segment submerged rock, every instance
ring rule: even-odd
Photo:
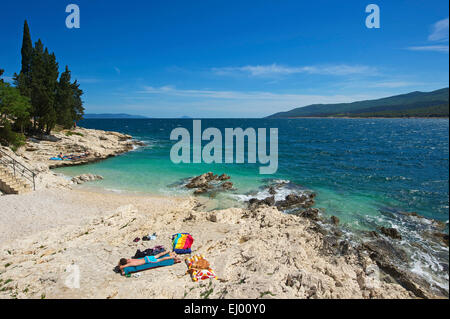
[[[338,217],[334,216],[331,216],[331,220],[332,224],[337,225],[338,225],[340,221]]]
[[[442,243],[448,247],[449,245],[449,234],[435,232],[435,233],[431,234],[436,238],[439,239]]]
[[[400,234],[397,229],[393,228],[389,228],[381,227],[380,230],[381,233],[389,237],[394,239],[398,239],[401,240],[402,238],[402,236]]]
[[[302,217],[307,218],[314,221],[318,221],[320,220],[319,213],[320,213],[319,209],[315,208],[308,208],[308,209],[301,211],[295,213],[295,215]]]
[[[405,251],[400,248],[395,246],[388,241],[384,239],[379,239],[367,242],[362,244],[362,248],[368,251],[372,259],[379,260],[377,259],[384,260],[388,260],[393,261],[397,263],[405,263],[408,261],[408,257]]]
[[[209,185],[208,184],[213,178],[213,173],[209,172],[204,174],[203,174],[193,178],[186,186],[188,188],[208,188]]]
[[[274,187],[272,186],[270,186],[268,190],[269,194],[274,195],[276,194],[276,191]]]
[[[315,201],[314,200],[315,195],[313,194],[308,195],[304,194],[300,195],[294,194],[290,194],[285,197],[285,200],[280,201],[276,202],[276,206],[280,208],[281,209],[289,209],[298,207],[303,208],[308,208],[314,205]]]
[[[407,265],[408,257],[405,251],[399,247],[395,246],[386,240],[384,239],[378,239],[376,240],[364,243],[357,249],[360,251],[367,251],[370,257],[384,273],[390,276],[403,287],[409,291],[410,291],[420,298],[434,298],[435,294],[431,289],[430,285],[426,280],[411,272],[405,269],[404,265]],[[441,294],[445,295],[446,291],[440,291]]]
[[[256,198],[253,198],[248,201],[248,205],[249,209],[255,209],[262,205],[273,206],[275,205],[275,198],[276,197],[272,196],[264,199],[260,200]]]
[[[231,177],[226,174],[223,174],[221,175],[217,178],[220,182],[221,181],[229,180]]]
[[[80,184],[91,181],[102,180],[103,178],[102,176],[93,174],[83,174],[72,178],[71,180],[73,183]]]
[[[231,182],[224,182],[222,185],[221,183],[221,187],[224,189],[228,190],[233,188],[233,183]]]
[[[194,195],[199,195],[207,192],[207,189],[205,188],[200,188],[194,191]]]
[[[210,182],[217,181],[222,181],[229,180],[230,176],[223,174],[219,176],[211,172],[206,173],[202,174],[191,179],[185,186],[187,188],[192,189],[196,188],[197,190],[194,191],[194,195],[198,195],[206,193],[210,190],[214,190],[212,191],[215,192],[226,190],[229,190],[233,188],[233,183],[229,181],[224,182],[219,185],[217,182],[212,185],[211,186]],[[210,195],[215,196],[214,193]]]

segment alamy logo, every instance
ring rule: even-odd
[[[378,5],[374,4],[368,4],[366,8],[366,13],[370,13],[366,18],[366,19],[365,23],[367,28],[371,29],[372,28],[380,28],[380,9]]]
[[[66,18],[66,27],[70,29],[75,28],[80,28],[80,10],[78,5],[74,4],[68,4],[66,8],[66,13],[70,13]]]
[[[223,145],[225,150],[225,163],[245,163],[245,140],[247,137],[247,163],[257,163],[257,159],[260,164],[266,165],[259,168],[260,174],[275,174],[278,168],[278,128],[270,128],[269,134],[270,138],[269,142],[270,146],[267,149],[267,135],[266,128],[248,128],[244,130],[241,128],[225,128],[225,139],[223,143],[222,133],[219,129],[211,127],[206,129],[202,132],[201,124],[201,120],[193,120],[192,149],[192,163],[223,163]],[[176,164],[181,163],[191,163],[191,133],[185,128],[178,127],[172,130],[170,137],[171,140],[179,140],[172,148],[170,152],[171,161]],[[209,141],[209,143],[202,147],[202,141]],[[266,153],[269,148],[269,154]]]
[[[72,289],[76,289],[80,288],[80,270],[78,265],[71,264],[65,268],[66,279],[65,277],[64,283],[67,287]]]

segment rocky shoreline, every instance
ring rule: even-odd
[[[330,256],[347,256],[351,255],[358,260],[369,258],[378,268],[381,277],[388,282],[395,282],[419,298],[448,298],[448,290],[431,285],[425,279],[410,271],[406,265],[410,262],[407,252],[403,249],[401,244],[402,236],[396,228],[390,227],[380,227],[376,230],[368,232],[362,242],[353,242],[350,238],[346,238],[343,231],[339,226],[339,217],[333,216],[326,219],[318,208],[314,208],[316,194],[312,192],[305,192],[301,194],[293,193],[286,195],[284,199],[276,200],[277,189],[285,183],[275,185],[267,185],[267,193],[271,195],[262,199],[250,198],[247,202],[247,209],[251,212],[256,212],[261,209],[272,208],[287,214],[297,216],[310,221],[309,231],[317,233],[321,238],[322,242],[321,253]],[[232,189],[233,184],[228,181],[232,178],[226,174],[216,175],[212,171],[192,178],[184,187],[191,189],[198,189],[192,194],[196,195],[205,194],[210,195],[215,193]],[[442,233],[441,225],[436,224],[435,238],[437,242],[442,241],[443,245],[448,247],[448,234]],[[414,218],[424,218],[414,213],[403,213]],[[223,187],[224,183],[229,183],[231,187]],[[217,221],[214,216],[212,221]]]
[[[394,228],[382,228],[369,234],[368,239],[359,243],[352,242],[344,233],[337,217],[325,218],[319,209],[311,207],[315,204],[315,193],[290,194],[278,200],[276,186],[268,186],[269,196],[263,199],[251,198],[245,208],[204,211],[197,195],[213,196],[216,192],[232,190],[234,186],[227,174],[217,175],[209,172],[190,179],[184,186],[194,190],[194,197],[182,198],[99,194],[70,189],[72,185],[102,178],[91,174],[84,174],[70,180],[52,172],[50,168],[68,165],[82,165],[127,152],[142,144],[132,140],[131,136],[118,133],[78,128],[70,133],[64,132],[55,133],[51,140],[28,140],[26,146],[17,152],[24,164],[38,170],[38,191],[23,195],[4,196],[0,198],[2,225],[0,241],[0,298],[117,298],[203,298],[207,292],[208,298],[448,298],[448,291],[432,288],[428,282],[403,267],[407,260],[407,255],[399,243],[401,236]],[[195,241],[194,252],[206,255],[219,277],[218,281],[194,283],[184,274],[186,270],[183,264],[143,273],[142,278],[128,279],[115,275],[111,269],[124,254],[132,254],[136,248],[146,248],[143,243],[133,243],[132,239],[150,231],[158,234],[158,243],[170,248],[170,235],[179,231],[193,234]],[[61,269],[68,262],[79,265],[83,273],[80,289],[70,289],[64,283],[66,278]],[[65,154],[88,152],[90,156],[79,161],[55,162],[48,160],[61,152]],[[23,234],[24,226],[32,229]],[[39,225],[32,224],[39,217]],[[70,221],[64,216],[70,212]]]
[[[31,137],[27,139],[26,144],[14,153],[8,147],[1,147],[2,150],[29,168],[37,173],[36,182],[36,189],[68,187],[75,182],[51,171],[54,168],[68,166],[83,165],[99,161],[128,152],[145,144],[133,139],[132,136],[116,132],[90,129],[78,127],[76,129],[53,132],[50,136]],[[61,160],[61,161],[49,160],[53,157],[57,157],[60,154],[74,156],[72,160]],[[76,157],[82,154],[86,154],[90,155],[83,157]]]

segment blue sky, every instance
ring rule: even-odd
[[[344,102],[388,96],[417,90],[428,91],[448,86],[449,69],[448,36],[449,24],[448,15],[449,9],[447,0],[343,1],[233,1],[152,1],[61,0],[29,1],[16,0],[0,3],[0,68],[5,69],[5,79],[9,80],[15,72],[20,72],[20,52],[24,19],[28,20],[33,42],[40,38],[49,49],[55,52],[61,70],[68,64],[74,78],[78,79],[85,94],[83,98],[87,113],[125,113],[146,115],[152,117],[258,117],[314,103]],[[366,5],[374,3],[380,7],[381,29],[369,29],[365,27]],[[69,29],[65,27],[66,5],[74,3],[80,7],[81,24],[79,29]]]

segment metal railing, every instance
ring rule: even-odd
[[[31,170],[6,153],[0,149],[0,164],[11,167],[14,175],[14,177],[16,177],[16,173],[21,175],[22,177],[31,182],[33,186],[33,190],[35,190],[35,181],[36,173]]]

